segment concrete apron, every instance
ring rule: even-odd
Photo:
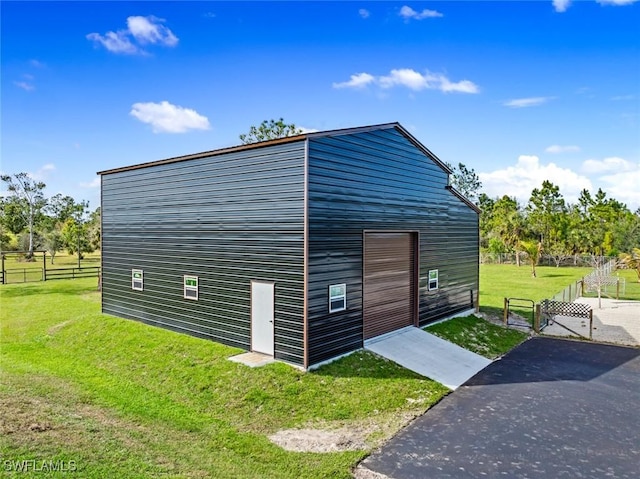
[[[439,382],[449,388],[455,390],[481,370],[488,366],[492,361],[415,327],[411,326],[365,341],[364,348],[399,364],[404,367],[424,376]]]

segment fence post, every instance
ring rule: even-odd
[[[582,277],[581,284],[581,297],[584,297],[584,292],[585,294],[584,287],[584,283],[585,285],[584,278],[585,277]]]
[[[589,327],[589,339],[592,340],[593,322],[593,310],[590,310],[589,313],[590,326]]]
[[[508,303],[509,303],[507,298],[504,298],[503,317],[503,321],[504,325],[507,325],[508,323]]]
[[[3,253],[1,256],[2,275],[2,284],[6,284],[6,280],[5,261],[5,257]]]
[[[46,252],[43,252],[43,273],[42,280],[45,281],[46,281]]]
[[[534,323],[533,326],[534,330],[538,335],[540,332],[540,322],[541,308],[540,304],[536,304],[535,313]]]
[[[618,278],[616,282],[616,300],[619,300],[620,284],[620,279]]]

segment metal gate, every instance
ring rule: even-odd
[[[593,323],[593,312],[590,306],[582,303],[556,301],[552,300],[543,300],[537,306],[536,316],[534,324],[534,330],[539,333],[552,322],[572,333],[578,336],[587,338],[587,337],[563,324],[557,320],[557,316],[584,318],[589,320],[589,332],[588,339],[592,339]]]

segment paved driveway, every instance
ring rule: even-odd
[[[637,478],[640,474],[640,349],[548,338],[534,338],[524,343],[500,360],[493,363],[402,431],[381,449],[363,461],[355,477],[384,478],[490,478],[497,477],[520,478]]]

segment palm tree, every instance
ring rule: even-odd
[[[536,266],[539,260],[540,256],[542,252],[542,243],[540,242],[536,243],[535,241],[520,241],[520,245],[524,251],[528,254],[530,261],[532,269],[532,277],[536,278]]]

